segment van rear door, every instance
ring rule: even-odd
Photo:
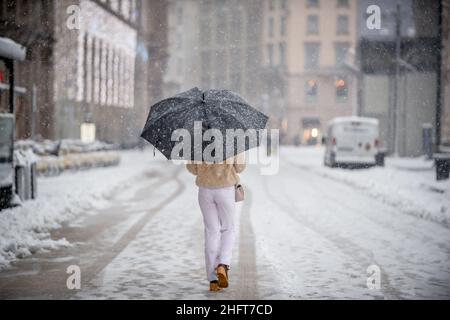
[[[353,128],[349,122],[342,123],[336,124],[335,129],[336,144],[338,153],[345,156],[353,155],[356,150],[357,143]]]
[[[378,136],[378,130],[376,125],[370,123],[354,121],[351,124],[352,131],[354,132],[355,146],[355,156],[362,157],[362,158],[371,157],[376,154],[376,150],[375,141]]]

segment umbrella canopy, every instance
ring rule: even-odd
[[[201,91],[198,87],[161,101],[151,107],[149,115],[141,136],[153,145],[168,159],[174,159],[174,147],[177,151],[183,146],[182,152],[176,152],[176,159],[193,160],[206,160],[202,156],[212,150],[211,154],[217,159],[224,160],[236,154],[254,147],[260,144],[259,134],[257,140],[251,139],[253,133],[265,128],[268,120],[267,116],[252,107],[242,98],[237,94],[228,90],[215,90]],[[216,153],[222,146],[222,154]],[[188,133],[190,139],[186,138]]]

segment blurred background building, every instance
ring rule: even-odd
[[[357,4],[356,0],[339,0],[334,1],[314,0],[267,0],[264,4],[264,21],[262,30],[263,74],[263,88],[273,119],[281,129],[282,142],[289,144],[315,145],[319,143],[328,121],[337,116],[352,115],[356,109],[356,98],[357,78],[345,65],[348,54],[355,51],[356,37],[356,16]]]
[[[259,72],[261,55],[260,51],[262,0],[249,0],[245,1],[231,0],[171,0],[169,6],[169,61],[165,78],[166,95],[186,90],[196,86],[206,89],[213,88],[224,88],[238,92],[251,102],[259,104],[261,98],[259,88]]]
[[[198,86],[203,89],[224,88],[236,91],[264,112],[270,115],[270,127],[281,129],[282,144],[319,145],[328,121],[336,116],[357,115],[379,118],[381,126],[381,139],[388,151],[404,156],[415,156],[423,153],[423,130],[431,126],[434,130],[435,144],[450,144],[449,27],[449,0],[145,0],[2,0],[0,4],[0,36],[10,38],[28,48],[27,59],[17,65],[16,117],[18,138],[81,138],[83,125],[94,125],[97,139],[126,146],[136,144],[150,105],[161,98]],[[367,24],[369,5],[380,8],[380,28],[371,29]],[[82,20],[78,28],[69,28],[68,23],[76,8]],[[5,75],[4,66],[0,66],[0,109]]]
[[[164,92],[165,96],[170,96],[183,91],[186,91],[196,86],[200,87],[200,57],[199,59],[200,47],[199,14],[200,4],[198,0],[169,0],[168,17],[168,59],[167,68],[164,77]]]

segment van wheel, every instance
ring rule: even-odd
[[[332,168],[336,168],[337,166],[335,159],[335,155],[332,154],[330,157],[330,167]]]

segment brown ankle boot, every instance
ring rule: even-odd
[[[217,280],[213,281],[211,281],[210,284],[210,291],[212,292],[216,292],[221,290],[221,289]]]
[[[228,279],[228,266],[224,265],[225,264],[221,264],[217,267],[216,271],[218,279],[218,283],[221,288],[226,288],[229,286]]]

